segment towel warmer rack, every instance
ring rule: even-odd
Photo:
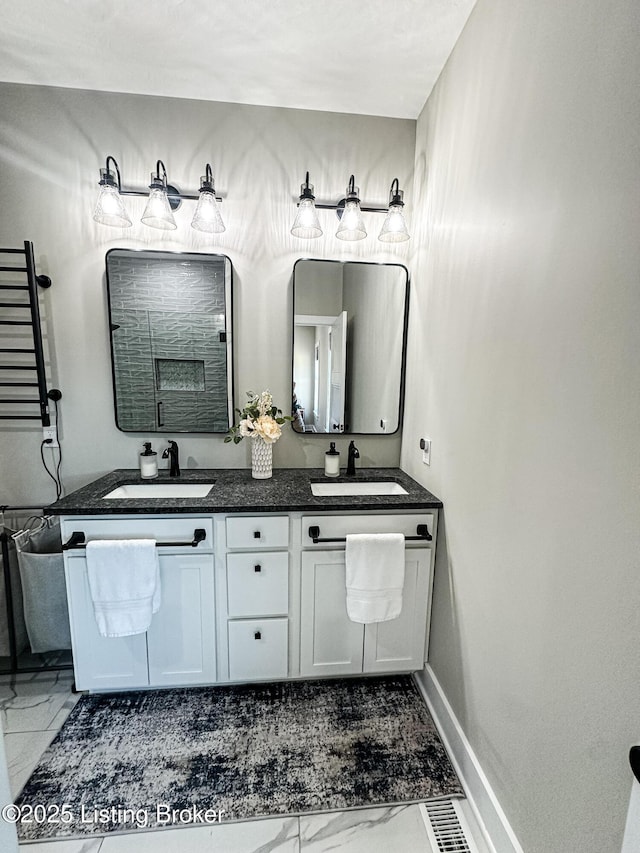
[[[0,301],[0,327],[31,327],[33,347],[0,346],[0,371],[10,371],[11,376],[29,374],[22,379],[3,379],[4,374],[0,372],[0,388],[37,389],[37,397],[0,396],[0,405],[38,405],[39,414],[29,414],[0,411],[0,420],[39,420],[44,428],[50,426],[49,400],[60,400],[61,392],[57,389],[47,389],[46,373],[38,297],[38,287],[48,288],[52,285],[49,276],[36,274],[33,245],[30,241],[24,241],[24,248],[0,248],[0,272],[16,274],[12,280],[0,276],[0,291],[27,293],[27,301]],[[19,311],[28,310],[28,319],[21,319],[26,315],[9,313]],[[21,358],[19,363],[13,359],[17,354]],[[5,259],[4,255],[11,256]]]

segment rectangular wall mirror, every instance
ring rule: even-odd
[[[232,305],[232,268],[230,260],[224,255],[112,249],[106,254],[106,266],[116,424],[124,432],[193,432],[222,433],[228,430],[233,418]]]
[[[408,306],[408,271],[403,265],[317,260],[298,260],[294,267],[293,382],[293,429],[298,432],[324,434],[389,434],[398,431],[401,422],[404,382],[404,363]]]

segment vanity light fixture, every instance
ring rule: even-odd
[[[162,160],[157,161],[156,172],[151,174],[151,183],[148,190],[122,188],[119,166],[114,158],[109,155],[106,159],[105,169],[100,169],[100,192],[93,216],[94,220],[102,224],[117,227],[130,227],[132,222],[124,206],[123,196],[149,196],[141,221],[148,226],[163,230],[175,230],[177,226],[173,214],[180,206],[183,200],[197,200],[198,204],[191,224],[194,229],[211,233],[220,233],[226,231],[218,206],[222,199],[215,192],[211,166],[207,162],[205,176],[201,178],[199,194],[189,194],[180,192],[176,187],[168,183],[166,168]]]
[[[291,229],[291,234],[297,237],[304,238],[315,238],[319,237],[323,234],[318,217],[315,205],[314,186],[309,184],[309,173],[307,170],[306,175],[305,183],[301,185],[301,193],[299,199],[298,211],[293,225]]]
[[[340,217],[340,223],[335,236],[339,239],[347,241],[356,241],[366,238],[367,234],[360,207],[359,188],[355,187],[355,182],[354,175],[351,175],[350,179],[346,192],[346,198],[339,202],[337,212]]]
[[[357,241],[366,238],[367,232],[361,213],[385,213],[386,217],[378,237],[379,241],[394,243],[410,239],[403,212],[403,193],[399,188],[399,180],[395,177],[391,184],[388,205],[362,206],[359,195],[359,188],[355,186],[355,177],[351,174],[345,197],[336,203],[315,202],[314,187],[309,182],[309,172],[307,172],[305,183],[301,185],[301,193],[299,197],[297,214],[291,230],[292,235],[302,238],[313,238],[321,236],[323,232],[318,219],[317,210],[334,210],[340,221],[335,237],[345,241]]]
[[[169,201],[167,172],[163,161],[158,160],[155,175],[151,173],[151,180],[149,196],[141,221],[147,226],[163,230],[175,230],[177,227]],[[162,167],[162,176],[159,172]]]
[[[132,222],[128,215],[121,196],[121,178],[118,164],[113,157],[107,156],[104,170],[100,168],[100,192],[93,216],[94,220],[102,224],[117,227],[130,227]],[[110,160],[115,170],[109,168]]]
[[[221,215],[215,193],[214,181],[210,164],[206,163],[206,175],[201,177],[199,193],[200,195],[194,216],[191,225],[195,229],[203,232],[212,233],[221,233],[226,230]]]
[[[403,199],[403,191],[399,191],[399,182],[396,177],[392,182],[390,191],[388,212],[378,237],[379,241],[393,243],[405,241],[410,239],[403,211],[404,204]]]

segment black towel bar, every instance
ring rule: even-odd
[[[324,543],[337,543],[346,542],[346,537],[338,538],[320,538],[320,527],[315,525],[309,527],[308,535],[312,539],[313,544]],[[416,529],[417,536],[406,536],[404,541],[431,541],[432,537],[426,524],[419,524]]]
[[[193,540],[186,542],[158,542],[156,547],[197,547],[199,543],[206,540],[206,530],[198,528],[194,530]],[[86,546],[85,534],[81,531],[74,531],[68,541],[62,545],[62,550],[75,550],[85,548]]]

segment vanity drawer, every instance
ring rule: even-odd
[[[140,516],[135,518],[118,516],[101,519],[76,517],[63,519],[61,525],[63,542],[67,541],[73,532],[84,532],[85,541],[99,539],[126,539],[147,538],[154,539],[160,543],[190,543],[193,539],[195,529],[205,529],[206,538],[197,546],[197,550],[213,549],[213,519],[178,515],[176,516],[152,517]]]
[[[272,618],[269,619],[232,620],[228,622],[229,676],[232,681],[255,680],[278,678],[286,678],[288,674],[288,618]]]
[[[230,617],[271,616],[284,615],[288,614],[288,552],[273,553],[229,554],[227,558],[227,581],[228,613]]]
[[[289,516],[268,516],[234,517],[226,517],[226,530],[227,548],[246,549],[287,548],[289,543]]]
[[[333,516],[329,515],[307,516],[302,517],[302,546],[308,548],[345,547],[343,542],[327,543],[320,542],[314,545],[313,540],[309,534],[309,528],[315,526],[320,528],[320,539],[344,539],[348,534],[369,533],[401,533],[406,537],[416,537],[418,525],[426,525],[432,537],[435,530],[435,517],[433,513],[421,513],[419,514],[397,514],[341,515]],[[408,541],[407,546],[424,546],[435,545],[435,540],[420,540],[416,542]]]

